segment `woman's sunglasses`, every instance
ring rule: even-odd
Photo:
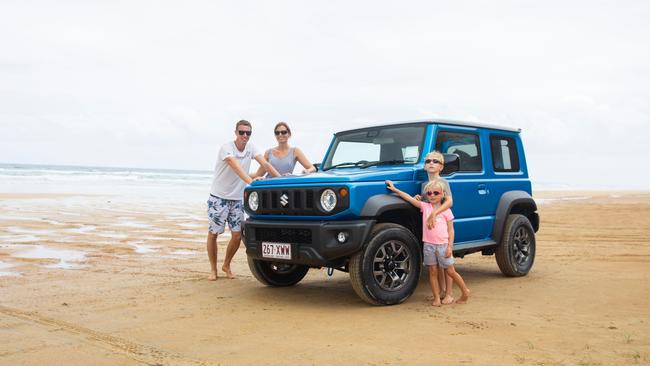
[[[442,194],[442,191],[428,191],[426,192],[428,196],[438,196]]]
[[[442,162],[436,159],[426,159],[425,162],[425,164],[433,163],[436,164],[442,164]]]
[[[274,135],[279,136],[280,134],[285,135],[286,135],[290,132],[287,130],[277,130],[273,132],[276,134]]]
[[[252,132],[253,131],[247,131],[239,130],[237,131],[240,136],[247,135],[247,136],[251,136]]]

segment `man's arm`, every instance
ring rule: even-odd
[[[263,176],[266,172],[266,171],[262,165],[260,163],[258,170],[251,176],[252,178],[263,177]],[[264,155],[264,157],[268,162],[269,156],[268,158],[269,151],[267,150]]]
[[[255,156],[255,160],[260,164],[260,167],[262,167],[270,174],[275,177],[277,177],[281,176],[278,172],[265,158],[262,154],[258,154],[260,155]]]
[[[245,173],[238,161],[232,156],[229,156],[224,159],[229,166],[242,180],[248,184],[252,182],[253,178],[246,172]]]

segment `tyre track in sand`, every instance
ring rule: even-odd
[[[110,335],[84,327],[67,322],[47,317],[40,315],[36,312],[25,311],[11,308],[0,305],[0,314],[20,319],[27,322],[34,323],[50,328],[54,328],[83,337],[85,342],[101,348],[107,349],[118,352],[136,361],[150,365],[180,365],[205,366],[212,365],[214,363],[190,358],[178,353],[172,352],[151,346],[141,344],[122,338]]]

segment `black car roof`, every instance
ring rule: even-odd
[[[520,133],[522,129],[495,125],[472,122],[461,121],[442,119],[432,119],[428,120],[419,120],[395,122],[380,124],[375,124],[348,130],[340,131],[336,134],[351,132],[376,127],[396,126],[405,125],[425,125],[432,124],[449,125],[467,127],[481,128],[499,130]]]

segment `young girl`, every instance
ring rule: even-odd
[[[453,297],[451,297],[451,288],[448,288],[444,299],[440,300],[440,290],[438,282],[438,268],[446,269],[448,274],[459,287],[462,293],[462,297],[455,302],[459,304],[467,303],[470,292],[461,276],[455,270],[453,265],[454,261],[452,254],[454,237],[453,216],[451,210],[447,209],[435,217],[437,223],[432,227],[427,226],[427,220],[430,214],[440,207],[445,197],[444,185],[438,181],[430,181],[424,188],[429,202],[422,202],[395,187],[392,181],[387,180],[386,184],[388,189],[396,193],[403,199],[420,209],[422,213],[423,229],[422,237],[423,241],[424,264],[429,267],[429,279],[434,298],[432,305],[437,306],[454,302]]]

